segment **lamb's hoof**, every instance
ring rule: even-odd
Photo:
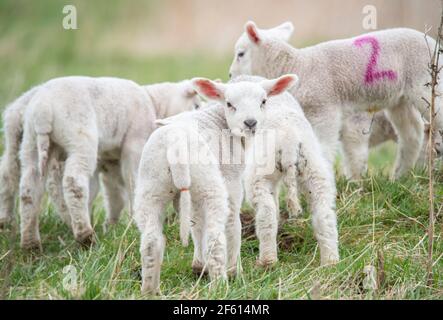
[[[84,247],[88,248],[95,244],[96,240],[95,239],[95,234],[93,230],[88,230],[88,231],[76,236],[76,241]]]
[[[271,258],[273,259],[258,259],[256,262],[256,266],[262,268],[266,270],[269,270],[274,268],[278,260],[275,258]]]
[[[228,279],[233,279],[237,277],[238,271],[237,273],[237,269],[236,267],[234,268],[228,269],[227,274]]]
[[[102,226],[103,233],[107,233],[110,230],[115,226],[118,224],[119,220],[118,218],[113,218],[115,219],[106,219]]]
[[[321,261],[321,266],[332,266],[336,265],[339,261],[339,257],[330,257],[326,258],[322,258]]]
[[[143,295],[159,295],[159,288],[157,287],[155,287],[150,284],[143,283],[142,286],[141,291]]]
[[[302,212],[302,208],[297,200],[296,202],[293,201],[288,201],[287,203],[288,211],[290,212],[290,216],[292,217],[296,217],[300,216]]]
[[[203,276],[207,276],[208,275],[208,271],[206,267],[204,270],[204,265],[202,263],[198,262],[193,262],[192,266],[192,270],[193,274],[197,276],[201,276],[203,272]]]
[[[42,252],[42,248],[41,241],[37,239],[31,239],[29,240],[22,240],[20,245],[22,249],[31,252]]]

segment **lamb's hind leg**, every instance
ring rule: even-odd
[[[0,228],[12,220],[15,204],[15,197],[18,192],[19,183],[20,175],[20,168],[17,156],[12,157],[11,155],[6,154],[1,158],[0,167]]]
[[[394,107],[386,110],[387,117],[388,117],[394,127],[398,137],[398,148],[394,170],[393,174],[393,178],[398,178],[413,168],[419,156],[423,140],[424,130],[424,124],[421,118],[420,112],[412,106],[404,103],[401,103]]]
[[[75,153],[69,154],[66,161],[63,179],[63,191],[66,204],[68,208],[71,220],[71,226],[76,240],[81,244],[88,245],[94,241],[94,232],[91,225],[91,221],[89,212],[90,184],[90,179],[95,170],[96,158],[96,152],[83,153],[79,152]]]
[[[65,202],[63,192],[63,187],[62,180],[63,182],[64,163],[63,159],[59,158],[60,154],[54,150],[51,154],[49,162],[48,176],[47,181],[46,187],[51,201],[53,205],[55,210],[58,214],[63,222],[70,227],[71,225],[71,221],[68,209]]]
[[[30,249],[41,248],[41,243],[39,231],[39,223],[38,218],[44,191],[44,187],[45,183],[44,178],[40,175],[38,167],[38,157],[35,137],[29,131],[25,131],[21,152],[22,174],[20,181],[20,215],[21,219],[20,223],[21,239],[21,247],[25,249]]]
[[[4,153],[0,161],[0,228],[4,225],[11,221],[13,217],[13,213],[15,206],[16,195],[18,194],[20,177],[20,172],[19,149],[21,141],[21,129],[19,125],[20,121],[19,111],[9,108],[5,111],[3,120],[4,130]]]
[[[71,227],[71,218],[67,207],[65,201],[63,191],[63,177],[65,162],[52,157],[49,162],[49,166],[47,184],[47,189],[51,200],[54,206],[56,211],[64,223],[70,227]],[[92,215],[92,211],[93,203],[99,191],[98,172],[96,171],[90,181],[90,185],[89,208],[90,215]]]
[[[134,218],[141,233],[141,240],[140,249],[142,269],[142,293],[158,293],[160,284],[160,273],[165,246],[165,238],[162,231],[163,229],[162,216],[166,205],[169,199],[162,196],[153,196],[152,193],[144,190],[138,190],[134,202]]]

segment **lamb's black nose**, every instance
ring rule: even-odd
[[[232,77],[232,73],[229,73],[229,79],[233,78]]]
[[[253,129],[256,126],[257,122],[255,119],[248,119],[244,121],[244,123],[249,129]]]

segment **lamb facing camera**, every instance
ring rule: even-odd
[[[196,90],[199,94],[215,103],[198,112],[182,115],[161,121],[165,125],[154,132],[144,147],[137,180],[134,205],[134,217],[141,234],[142,284],[142,292],[156,293],[159,289],[160,281],[160,272],[165,245],[162,216],[166,205],[180,194],[180,234],[182,242],[186,245],[190,231],[194,244],[194,256],[192,265],[194,270],[208,271],[211,279],[225,279],[228,273],[233,275],[237,270],[237,260],[240,254],[241,228],[239,213],[243,197],[242,176],[245,166],[244,161],[235,162],[225,161],[234,157],[234,150],[244,150],[244,140],[249,138],[263,124],[267,98],[281,94],[297,80],[295,75],[286,75],[274,80],[264,80],[258,83],[240,81],[224,84],[197,77],[192,81]]]

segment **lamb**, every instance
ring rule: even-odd
[[[234,59],[230,69],[230,75],[250,74],[268,77],[273,77],[290,72],[296,72],[300,77],[301,88],[291,91],[302,106],[306,116],[314,129],[329,161],[334,161],[339,139],[339,134],[342,128],[342,119],[356,112],[381,110],[385,109],[387,115],[398,135],[399,145],[393,177],[397,178],[411,169],[417,161],[423,139],[424,128],[421,114],[426,114],[426,105],[422,98],[429,99],[430,93],[424,85],[429,82],[430,78],[427,69],[429,57],[428,48],[434,46],[435,40],[428,37],[425,42],[424,34],[410,29],[392,29],[373,32],[354,38],[325,42],[314,46],[301,49],[295,49],[284,41],[273,36],[269,36],[268,32],[261,30],[251,21],[245,24],[245,32],[236,43]],[[438,133],[443,127],[443,112],[439,112],[443,100],[438,97],[435,124]]]
[[[191,231],[194,244],[194,256],[192,266],[194,270],[207,271],[212,279],[226,278],[227,274],[235,274],[241,241],[241,225],[239,214],[243,196],[241,176],[244,170],[244,147],[252,134],[261,127],[263,120],[263,111],[266,107],[266,99],[281,93],[291,86],[295,79],[294,75],[286,75],[274,80],[264,80],[258,84],[239,79],[227,84],[217,83],[206,79],[198,78],[193,80],[194,87],[200,95],[217,103],[192,114],[185,114],[161,121],[164,126],[156,130],[149,139],[144,148],[140,165],[134,201],[134,217],[141,234],[142,284],[142,292],[153,293],[158,292],[160,281],[160,271],[165,244],[162,228],[162,216],[165,206],[179,194],[180,198],[180,234],[183,244],[187,244],[191,219],[194,225]]]
[[[204,105],[188,79],[177,83],[166,82],[141,86],[151,99],[155,111],[156,119],[167,118],[184,111],[198,110]],[[105,226],[109,226],[118,222],[120,215],[126,204],[128,199],[128,195],[126,191],[120,165],[118,161],[107,161],[101,160],[90,184],[90,211],[91,213],[92,203],[98,192],[98,184],[99,172],[104,190],[104,200],[106,215],[106,221]],[[63,199],[62,192],[62,182],[63,162],[54,161],[50,166],[52,169],[48,177],[48,189],[54,200],[57,210],[64,221],[70,226],[70,217]]]
[[[248,161],[245,176],[245,184],[246,198],[256,212],[256,233],[259,240],[259,257],[257,261],[257,265],[267,267],[277,262],[277,235],[278,227],[280,186],[282,182],[288,187],[287,196],[288,208],[293,215],[298,214],[301,210],[298,199],[298,185],[305,195],[312,214],[312,219],[314,234],[319,244],[322,265],[333,264],[339,261],[337,227],[335,209],[336,187],[333,166],[328,162],[323,153],[319,142],[311,126],[298,103],[290,93],[273,98],[272,108],[269,104],[265,114],[265,120],[262,126],[263,132],[273,131],[275,138],[273,148],[268,147],[269,139],[262,139],[258,132],[255,139],[256,153],[260,157],[260,161]],[[259,163],[275,163],[271,170],[263,171],[262,166],[258,166]]]
[[[4,222],[11,219],[21,164],[22,175],[20,183],[22,247],[27,248],[41,247],[38,229],[38,212],[44,189],[45,180],[48,180],[48,191],[62,217],[72,227],[76,240],[82,243],[90,243],[93,239],[88,209],[98,190],[97,178],[100,171],[103,176],[103,183],[109,204],[107,208],[108,220],[117,217],[124,205],[121,192],[109,193],[115,190],[121,191],[122,185],[129,195],[134,184],[142,147],[155,126],[156,112],[161,116],[166,116],[196,107],[201,101],[187,81],[175,85],[166,83],[162,87],[169,92],[169,99],[156,99],[166,96],[160,85],[142,87],[129,80],[110,78],[66,77],[51,80],[31,90],[8,107],[4,115],[6,148],[0,169],[2,181],[9,183],[0,193],[1,217]],[[17,154],[23,130],[23,138],[19,161]],[[108,171],[104,166],[112,168]]]
[[[345,163],[344,170],[347,177],[356,180],[361,178],[361,175],[367,171],[367,160],[370,148],[374,147],[386,141],[392,141],[397,142],[397,136],[395,130],[383,111],[380,111],[374,114],[364,113],[356,114],[346,119],[346,125],[341,132],[341,140],[343,148],[344,161]],[[428,146],[429,142],[429,125],[425,122],[424,136],[421,150],[417,162],[417,166],[424,167],[427,165]],[[436,134],[433,149],[437,158],[443,154],[443,143],[441,134]]]

